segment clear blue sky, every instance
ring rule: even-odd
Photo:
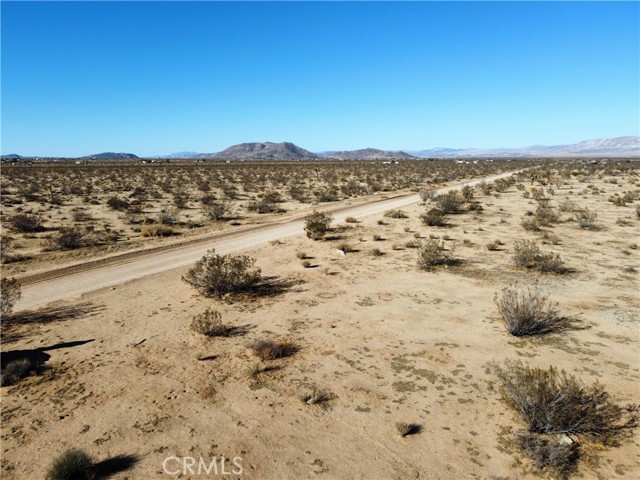
[[[1,150],[3,154],[78,156],[105,151],[155,155],[184,150],[214,152],[244,141],[291,141],[312,151],[373,147],[387,149],[421,149],[435,147],[513,147],[540,144],[571,143],[585,139],[640,134],[640,3],[481,2],[363,3],[79,2],[2,2]]]

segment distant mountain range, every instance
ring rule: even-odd
[[[317,155],[324,158],[331,158],[345,160],[360,160],[383,159],[416,159],[417,157],[408,154],[402,151],[388,151],[371,148],[362,149],[349,151],[333,151],[321,152]]]
[[[346,160],[395,159],[435,158],[484,157],[636,157],[640,157],[640,135],[587,140],[572,144],[548,146],[538,145],[521,148],[499,148],[487,149],[465,148],[436,148],[414,151],[389,151],[370,148],[347,151],[328,151],[313,153],[290,142],[275,143],[271,142],[238,143],[218,153],[201,153],[186,151],[146,158],[160,158],[191,159],[197,158],[234,160],[241,159],[274,159],[293,160],[324,159],[329,158]],[[76,160],[131,160],[140,159],[137,155],[130,153],[105,152],[77,158]],[[5,161],[20,161],[34,158],[11,154],[0,157]]]
[[[573,144],[551,146],[537,145],[521,148],[509,148],[479,149],[469,148],[463,149],[439,148],[408,152],[416,156],[424,158],[429,157],[540,157],[597,156],[640,157],[640,136],[626,136],[622,137],[586,140]]]

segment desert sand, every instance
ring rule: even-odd
[[[533,233],[520,226],[526,212],[536,210],[536,201],[523,195],[541,186],[523,178],[504,192],[474,192],[483,209],[449,216],[447,227],[427,227],[419,217],[431,205],[418,202],[402,208],[408,218],[392,218],[379,214],[358,218],[358,223],[335,222],[329,240],[313,241],[300,234],[245,250],[263,273],[287,284],[284,292],[269,297],[212,299],[203,297],[181,279],[190,266],[162,272],[50,304],[37,311],[19,311],[3,330],[2,354],[38,349],[50,356],[38,373],[2,390],[2,477],[9,479],[44,478],[52,459],[69,447],[81,448],[100,461],[119,455],[136,455],[139,461],[111,478],[399,479],[540,478],[541,474],[514,448],[514,433],[525,428],[522,420],[501,401],[491,364],[519,358],[531,366],[563,368],[589,384],[598,380],[619,403],[638,403],[639,358],[638,235],[640,222],[633,204],[617,206],[607,200],[613,194],[636,189],[638,171],[600,173],[593,169],[569,177],[549,198],[555,208],[566,199],[598,212],[599,230],[579,229],[571,211],[560,213],[560,221]],[[563,314],[579,319],[584,328],[532,338],[515,338],[507,332],[494,304],[494,294],[515,283],[535,286],[558,303]],[[578,473],[583,478],[637,478],[640,474],[637,431],[616,449],[585,445]],[[562,275],[532,273],[513,266],[513,244],[518,239],[535,239],[543,251],[558,253],[571,271]],[[163,471],[163,461],[170,457],[239,458],[242,475],[170,475]],[[257,360],[247,346],[257,338],[289,338],[300,348],[291,357],[265,362],[267,369],[252,379],[246,372]],[[428,271],[419,270],[412,242],[432,236],[442,240],[461,263]],[[207,338],[190,330],[191,318],[207,308],[218,310],[224,322],[236,328],[230,337]],[[311,385],[328,393],[329,400],[310,406],[299,399],[300,390]],[[397,421],[420,424],[421,432],[403,438],[395,431]],[[296,253],[304,251],[311,265],[305,269]],[[343,255],[336,249],[344,241],[354,248]],[[487,250],[486,244],[498,239],[503,243],[497,250]]]

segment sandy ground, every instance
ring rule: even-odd
[[[188,267],[154,275],[49,305],[37,314],[23,315],[19,324],[3,330],[3,353],[42,349],[50,356],[42,372],[2,390],[2,477],[19,479],[43,478],[52,459],[69,447],[82,448],[100,461],[122,454],[138,455],[139,461],[130,469],[112,476],[117,479],[177,478],[163,472],[163,461],[168,457],[240,458],[242,476],[182,474],[179,478],[334,479],[381,479],[540,478],[528,461],[513,449],[514,433],[525,426],[501,401],[490,363],[518,358],[534,366],[559,366],[589,383],[599,380],[619,403],[638,402],[639,358],[638,221],[634,206],[617,207],[606,201],[609,194],[630,188],[628,184],[593,180],[605,193],[581,194],[586,186],[573,179],[552,196],[552,206],[567,198],[597,211],[603,228],[597,231],[582,230],[571,220],[544,229],[559,238],[558,244],[542,242],[540,234],[526,231],[519,225],[526,211],[534,211],[537,204],[512,186],[506,193],[478,197],[484,212],[451,216],[449,227],[425,227],[418,217],[427,207],[418,204],[404,208],[409,218],[396,219],[375,215],[336,230],[340,240],[314,242],[299,234],[248,251],[264,274],[289,282],[289,290],[278,296],[229,302],[203,298],[181,279]],[[580,318],[587,328],[539,338],[516,339],[506,332],[493,302],[494,293],[517,281],[549,292],[564,314]],[[640,474],[638,433],[614,449],[585,448],[579,471],[583,478],[637,478]],[[512,265],[513,241],[536,238],[543,251],[557,252],[573,271],[564,275],[540,275],[516,270]],[[417,234],[439,236],[454,250],[462,265],[427,273],[416,268],[416,249],[404,247]],[[246,345],[256,338],[291,338],[301,349],[289,358],[267,362],[269,370],[250,380],[245,371],[257,361]],[[192,317],[208,307],[218,310],[225,322],[238,328],[234,336],[208,339],[189,330]],[[331,392],[332,399],[321,405],[306,405],[297,396],[306,384]],[[421,433],[402,438],[396,433],[395,422],[412,422],[422,425]],[[343,240],[358,250],[341,256],[335,248]],[[295,253],[305,251],[312,266],[304,269]],[[485,245],[498,238],[505,243],[498,251],[489,251]],[[385,255],[370,255],[378,247]]]

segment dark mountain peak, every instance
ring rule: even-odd
[[[253,142],[234,145],[214,155],[214,158],[229,159],[293,159],[297,160],[318,158],[316,155],[290,142],[283,142],[279,143],[269,142]]]

